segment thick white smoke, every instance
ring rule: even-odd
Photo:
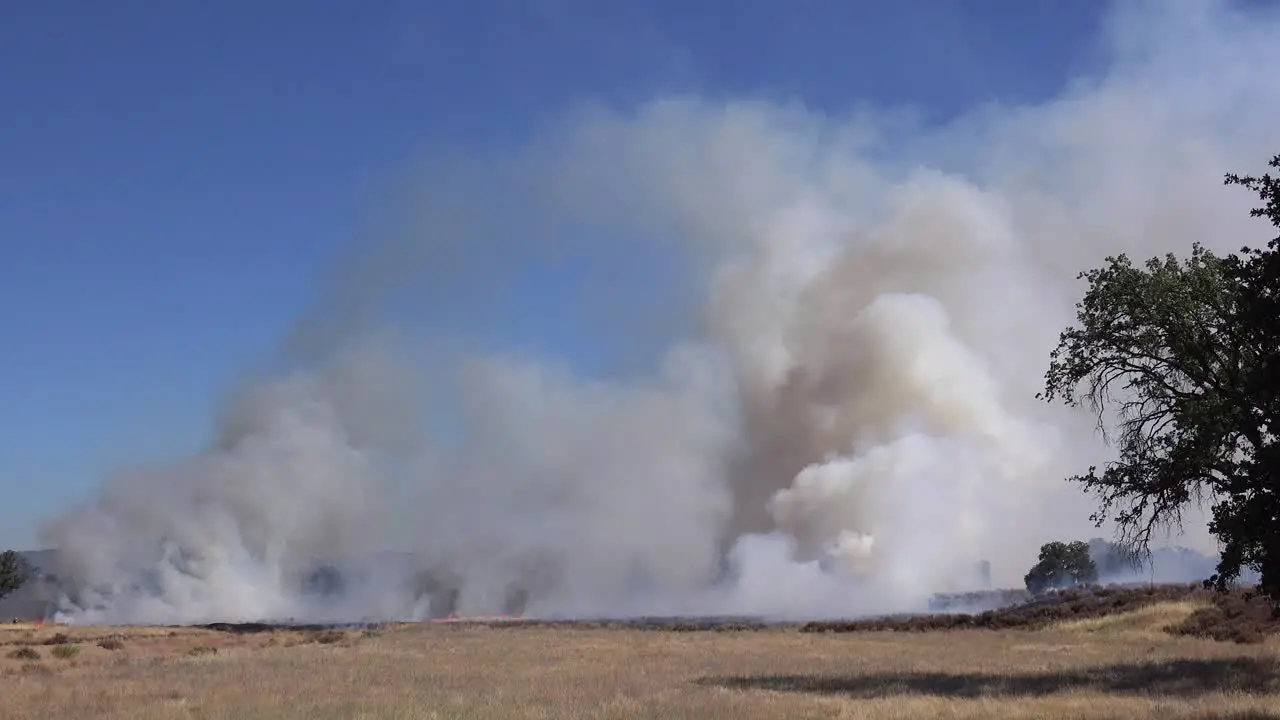
[[[1263,235],[1246,217],[1250,199],[1220,185],[1224,171],[1250,171],[1277,149],[1274,119],[1280,116],[1280,23],[1274,15],[1242,14],[1216,2],[1124,4],[1107,25],[1108,69],[1035,106],[978,108],[943,128],[906,132],[885,112],[832,117],[790,104],[662,99],[622,114],[595,109],[574,114],[517,156],[437,173],[417,196],[417,221],[346,263],[288,347],[298,369],[251,383],[231,400],[214,443],[195,459],[110,477],[98,497],[48,527],[71,592],[63,616],[72,621],[184,621],[278,617],[415,617],[425,613],[422,569],[451,579],[463,613],[499,611],[513,583],[526,590],[534,614],[759,613],[788,616],[842,615],[917,608],[934,592],[973,586],[978,560],[991,560],[998,582],[1017,582],[1045,539],[1090,537],[1090,501],[1060,480],[1103,456],[1089,421],[1033,400],[1057,333],[1072,319],[1076,273],[1113,253],[1185,252],[1194,240],[1228,251]],[[620,377],[576,376],[567,363],[474,349],[466,334],[524,260],[611,253],[620,258],[659,257],[682,272],[634,278],[628,259],[592,271],[590,301],[614,319],[601,341],[625,338],[633,328],[609,314],[615,287],[649,284],[656,315],[672,315],[672,297],[697,299],[680,312],[656,369]],[[390,322],[380,311],[393,296],[458,318],[446,333],[408,334],[429,352],[393,358],[367,349],[368,331]],[[347,563],[346,592],[337,600],[298,592],[315,561]]]

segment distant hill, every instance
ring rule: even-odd
[[[1200,582],[1214,575],[1219,558],[1216,554],[1207,554],[1181,546],[1166,546],[1152,549],[1148,558],[1130,558],[1121,553],[1114,544],[1099,537],[1089,541],[1090,554],[1099,569],[1099,580],[1104,583],[1145,582],[1160,584],[1176,584]],[[1255,584],[1258,580],[1257,572],[1247,571],[1241,574],[1240,584]]]
[[[56,558],[56,550],[52,549],[45,549],[43,550],[19,551],[19,554],[34,568],[43,572],[51,572]]]

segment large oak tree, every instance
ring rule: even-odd
[[[1107,257],[1103,266],[1079,275],[1089,285],[1077,308],[1077,323],[1063,332],[1051,356],[1042,399],[1091,407],[1104,434],[1117,448],[1116,460],[1072,478],[1100,499],[1095,521],[1115,520],[1122,545],[1144,552],[1155,529],[1181,525],[1184,510],[1193,503],[1208,502],[1213,510],[1210,530],[1221,544],[1221,562],[1208,584],[1222,590],[1235,583],[1246,568],[1260,573],[1260,590],[1280,606],[1280,453],[1276,435],[1280,381],[1280,236],[1265,246],[1218,257],[1197,243],[1183,260],[1171,255],[1136,265],[1123,255]],[[1268,220],[1280,230],[1280,179],[1267,174],[1259,177],[1228,175],[1225,182],[1253,191],[1263,202],[1251,215]],[[1271,160],[1269,167],[1280,170],[1280,154]]]
[[[1074,585],[1086,585],[1094,583],[1098,580],[1098,569],[1091,556],[1089,544],[1081,541],[1066,543],[1055,541],[1044,544],[1040,549],[1037,563],[1024,578],[1025,585],[1029,593],[1037,595],[1047,590],[1063,588]]]

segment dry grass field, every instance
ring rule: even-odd
[[[926,632],[800,632],[795,628],[717,632],[670,632],[600,627],[490,626],[463,623],[398,625],[372,630],[225,632],[203,629],[0,626],[0,718],[93,718],[495,718],[1035,718],[1191,718],[1280,719],[1280,640],[1241,644],[1169,634],[1162,629],[1184,621],[1203,604],[1185,601],[1161,603],[1114,615],[1059,622],[1039,629],[973,629]]]

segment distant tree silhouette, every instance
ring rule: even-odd
[[[1096,582],[1098,577],[1097,567],[1090,555],[1090,549],[1087,543],[1079,541],[1068,543],[1054,541],[1042,545],[1039,554],[1039,560],[1024,578],[1027,590],[1034,595],[1053,589]]]
[[[12,550],[0,551],[0,598],[8,595],[22,587],[30,578],[32,574],[32,568],[20,554]]]

